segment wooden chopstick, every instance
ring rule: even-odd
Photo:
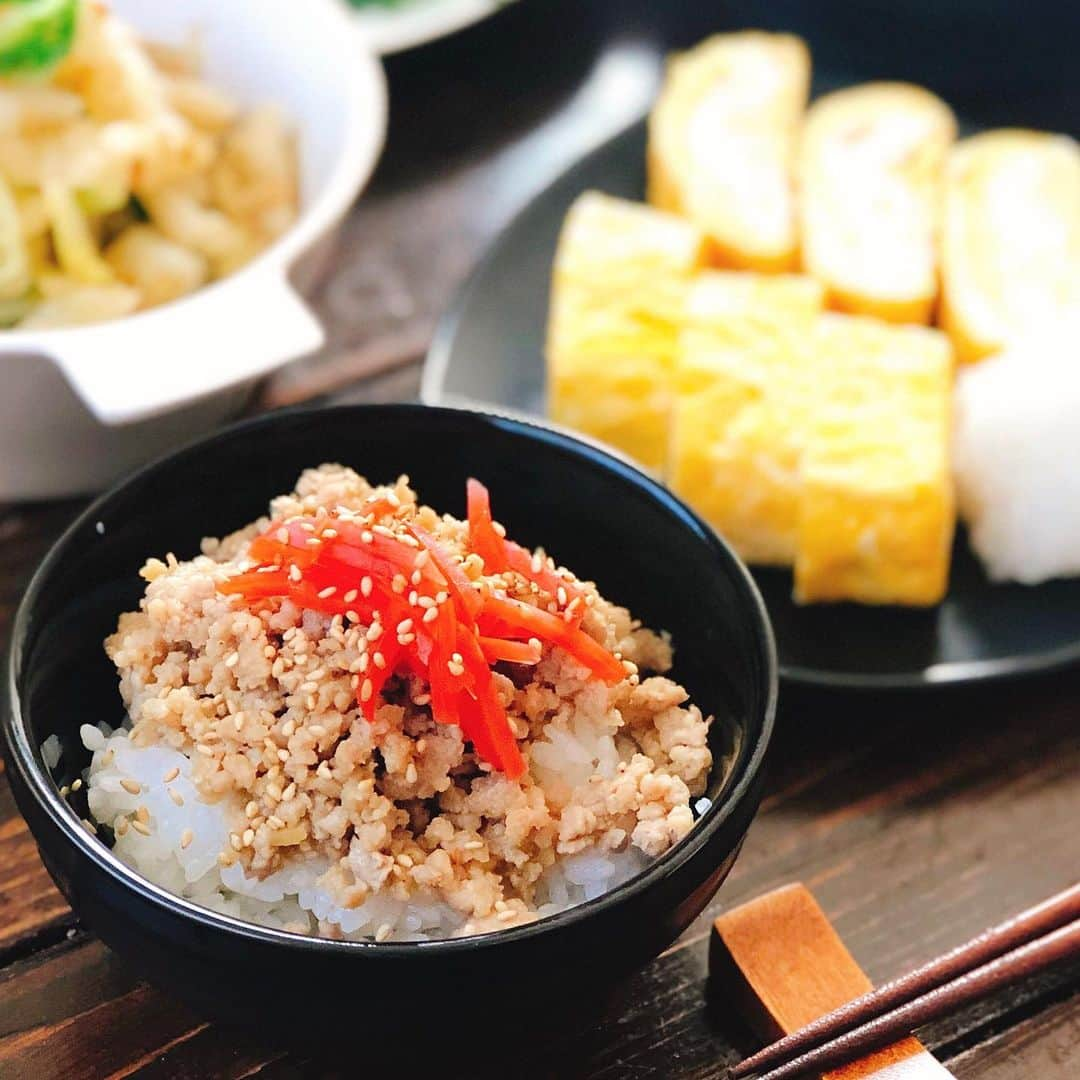
[[[732,1078],[740,1078],[767,1070],[802,1057],[826,1043],[831,1045],[847,1032],[864,1029],[877,1019],[977,969],[1080,918],[1080,887],[1079,883],[1045,901],[987,930],[960,946],[903,976],[851,1001],[745,1059],[731,1070]],[[943,1011],[954,1006],[946,1004]]]

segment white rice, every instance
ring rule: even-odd
[[[234,800],[204,801],[191,781],[191,760],[181,752],[161,746],[134,746],[123,727],[107,736],[98,728],[84,724],[79,735],[94,758],[85,774],[90,812],[97,822],[110,825],[146,807],[148,836],[131,827],[115,836],[114,853],[151,882],[207,908],[260,925],[314,935],[320,920],[333,926],[347,940],[370,940],[379,932],[380,940],[413,941],[447,938],[464,932],[465,916],[433,894],[415,893],[407,903],[377,891],[355,909],[340,908],[318,881],[331,864],[324,857],[294,858],[283,868],[261,880],[246,876],[239,862],[223,869],[217,856],[228,847],[230,833],[244,822],[243,808]],[[536,884],[537,916],[545,917],[599,896],[639,873],[650,861],[640,850],[630,846],[614,853],[594,847],[561,858]],[[616,769],[619,758],[612,735],[581,732],[582,740],[551,729],[548,746],[534,748],[550,782],[577,783],[580,774]],[[128,790],[135,782],[142,788],[138,793]],[[178,806],[170,791],[183,799]],[[164,782],[176,770],[175,779]]]
[[[968,525],[972,545],[994,581],[1014,580],[1031,585],[1055,577],[1080,575],[1080,473],[1075,464],[1080,448],[1080,319],[1047,325],[1046,331],[960,372],[955,393],[954,461],[960,509]]]

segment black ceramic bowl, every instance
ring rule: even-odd
[[[144,974],[206,1013],[266,1025],[264,986],[303,988],[288,998],[289,1027],[328,1016],[374,1033],[416,1014],[417,990],[431,994],[424,1030],[457,1022],[491,1031],[492,1017],[507,1009],[526,1016],[531,999],[548,1007],[572,986],[595,998],[664,948],[700,913],[729,870],[759,802],[762,761],[773,724],[777,679],[773,641],[762,603],[743,565],[717,536],[667,490],[615,457],[560,433],[473,413],[413,406],[377,406],[276,414],[234,427],[146,467],[92,505],[59,540],[34,576],[17,614],[5,679],[4,743],[12,786],[50,872],[81,919]],[[135,607],[143,589],[136,572],[148,555],[193,555],[203,535],[221,535],[264,513],[269,496],[290,489],[302,467],[329,461],[345,462],[375,481],[408,473],[425,503],[463,515],[465,478],[474,474],[489,484],[498,515],[522,544],[541,545],[652,626],[673,632],[677,675],[703,710],[716,714],[714,752],[734,756],[729,770],[714,769],[710,807],[687,838],[631,881],[594,901],[532,925],[472,939],[392,944],[332,942],[267,930],[210,912],[150,885],[80,826],[81,794],[64,800],[57,790],[88,763],[77,734],[80,723],[121,719],[116,675],[101,646],[121,611]],[[41,743],[55,733],[65,750],[55,777],[43,765]]]

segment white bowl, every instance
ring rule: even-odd
[[[111,7],[150,40],[182,42],[196,31],[203,46],[206,79],[248,105],[271,101],[281,107],[298,135],[302,204],[297,222],[257,258],[237,272],[175,302],[108,323],[38,332],[0,331],[0,500],[65,495],[95,490],[138,463],[217,425],[244,402],[258,378],[286,361],[318,349],[325,333],[289,280],[315,259],[314,250],[344,215],[373,170],[385,136],[386,90],[381,66],[365,46],[341,0],[186,0],[182,3],[112,0]]]

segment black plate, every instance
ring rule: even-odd
[[[792,682],[830,686],[894,689],[976,681],[1050,669],[1080,660],[1080,580],[1051,582],[1037,587],[990,584],[961,534],[956,543],[949,593],[936,609],[873,608],[850,605],[798,607],[791,600],[791,574],[781,570],[753,570],[776,633],[781,675]],[[582,191],[592,188],[633,199],[643,198],[645,130],[641,122],[582,159],[537,197],[500,236],[443,319],[428,356],[421,396],[427,403],[465,404],[538,417],[544,416],[545,380],[543,347],[550,269],[558,233],[568,207]]]

